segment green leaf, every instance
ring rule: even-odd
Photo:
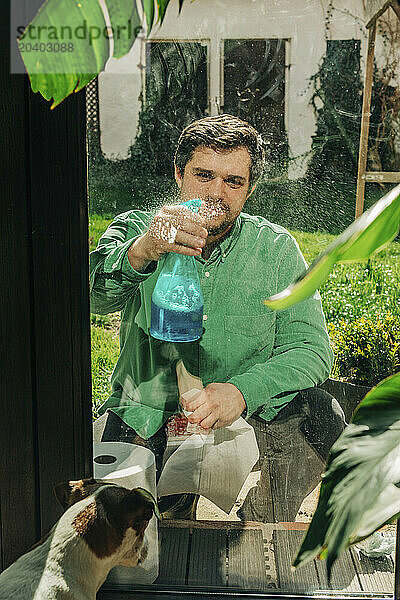
[[[138,34],[141,30],[141,22],[137,7],[136,0],[125,1],[119,0],[106,0],[108,11],[113,32],[114,47],[113,58],[120,58],[129,52]]]
[[[157,519],[161,520],[161,514],[160,514],[157,502],[153,495],[148,491],[143,488],[138,487],[140,488],[135,488],[144,498],[153,504],[154,513],[157,518]]]
[[[80,0],[47,0],[42,6],[19,40],[19,48],[22,40],[25,44],[37,45],[37,50],[20,52],[30,78],[32,90],[35,92],[39,91],[46,100],[54,99],[52,109],[71,93],[81,89],[99,73],[104,67],[109,55],[109,40],[103,34],[106,27],[102,11],[98,2]],[[88,30],[90,26],[98,29]]]
[[[322,481],[318,505],[300,549],[294,561],[294,566],[300,566],[313,559],[322,552],[322,556],[327,558],[328,576],[330,576],[333,563],[344,549],[350,544],[360,541],[400,515],[400,372],[381,382],[366,395],[355,412],[352,421],[332,447]]]
[[[33,46],[37,43],[41,49],[28,52],[24,51],[21,55],[30,79],[32,90],[40,93],[47,100],[53,100],[52,109],[73,92],[77,92],[83,88],[103,70],[107,61],[110,57],[110,40],[102,9],[98,0],[46,0],[26,29],[19,42],[29,43]],[[120,58],[129,52],[141,28],[141,23],[137,7],[137,0],[105,0],[113,33],[114,48],[113,57]],[[142,0],[142,5],[147,24],[148,36],[154,23],[155,7],[154,0]],[[163,21],[170,0],[157,0],[159,22]],[[68,50],[59,48],[62,43],[67,44]],[[183,0],[179,0],[181,9]],[[57,43],[57,50],[53,50]]]
[[[154,20],[154,15],[155,11],[154,0],[142,0],[142,4],[144,13],[146,18],[147,26],[147,37],[150,34]]]
[[[351,262],[368,259],[374,252],[379,251],[396,236],[400,225],[400,185],[397,185],[344,231],[312,264],[299,278],[278,294],[272,296],[264,301],[269,308],[279,310],[287,308],[303,300],[313,294],[326,280],[334,264],[342,262]]]
[[[166,10],[170,2],[170,0],[157,0],[158,12],[158,19],[160,23],[161,24],[162,24],[165,16]]]

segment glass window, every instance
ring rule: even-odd
[[[164,521],[149,524],[149,556],[139,568],[114,571],[108,581],[116,585],[180,586],[186,591],[193,589],[314,593],[328,590],[324,563],[315,560],[293,572],[290,566],[317,506],[323,471],[331,448],[366,392],[387,374],[398,330],[399,241],[368,261],[336,266],[319,293],[286,311],[273,311],[263,304],[266,298],[284,289],[353,221],[367,33],[358,2],[344,12],[309,1],[282,6],[264,1],[232,2],[206,2],[184,3],[180,16],[168,12],[165,22],[147,39],[143,32],[127,57],[125,74],[114,61],[88,90],[89,191],[92,288],[92,351],[95,454],[106,457],[116,451],[116,464],[99,459],[94,472],[126,485],[144,486],[157,495]],[[348,549],[334,565],[331,595],[391,594],[394,586],[394,525],[388,525],[373,540],[381,549],[377,558],[371,548]],[[398,81],[384,79],[393,57],[380,36],[371,113],[369,168],[381,171],[399,169],[397,105]],[[391,185],[366,185],[365,206],[370,207]],[[174,165],[175,152],[183,129],[200,120],[181,140]],[[264,171],[260,170],[261,144],[266,157]],[[376,347],[384,350],[385,360],[377,359]],[[382,331],[390,328],[391,334],[382,341]],[[128,445],[112,449],[110,441]]]
[[[133,152],[137,151],[136,147],[145,144],[149,151],[154,171],[157,175],[171,175],[173,171],[169,154],[176,143],[183,128],[189,123],[207,114],[208,100],[207,51],[206,42],[163,41],[149,41],[145,47],[145,82],[143,102],[139,116],[139,134],[135,141]]]
[[[237,116],[253,124],[263,136],[269,146],[269,166],[271,175],[286,167],[287,156],[287,138],[285,126],[285,55],[286,41],[281,39],[269,39],[263,40],[245,39],[235,40],[224,40],[224,67],[223,72],[224,112]]]

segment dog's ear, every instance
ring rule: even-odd
[[[58,501],[65,510],[77,502],[88,496],[95,491],[98,487],[104,483],[93,478],[88,478],[74,481],[62,482],[54,485],[54,492]]]
[[[57,499],[65,511],[69,506],[69,498],[71,493],[71,489],[70,482],[62,482],[54,485],[53,488],[54,492]]]
[[[146,500],[151,503],[155,515],[160,521],[161,519],[161,514],[159,510],[157,502],[153,495],[147,490],[143,488],[139,487],[134,489],[136,490],[135,491],[139,492],[140,495]]]
[[[133,527],[139,535],[147,526],[154,513],[160,519],[160,515],[156,501],[152,495],[141,488],[137,488],[132,490],[121,500],[120,507],[124,522],[125,527]]]

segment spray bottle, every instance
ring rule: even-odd
[[[157,339],[172,342],[189,342],[198,340],[202,336],[204,302],[200,286],[200,282],[194,257],[173,253],[167,253],[165,260],[154,289],[151,300],[151,317],[150,334]],[[201,199],[194,199],[182,203],[196,213],[200,209]]]

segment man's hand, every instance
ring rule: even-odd
[[[181,400],[184,410],[193,411],[188,418],[188,422],[198,424],[205,429],[216,429],[231,425],[242,413],[246,407],[245,401],[241,393],[233,384],[227,383],[211,383],[199,393],[196,397],[189,401]]]
[[[170,252],[191,256],[196,256],[200,255],[205,244],[209,232],[202,225],[203,221],[201,217],[185,206],[179,205],[165,205],[158,212],[153,219],[147,232],[135,240],[128,251],[128,259],[135,270],[143,270],[152,261],[158,261],[165,253]]]

